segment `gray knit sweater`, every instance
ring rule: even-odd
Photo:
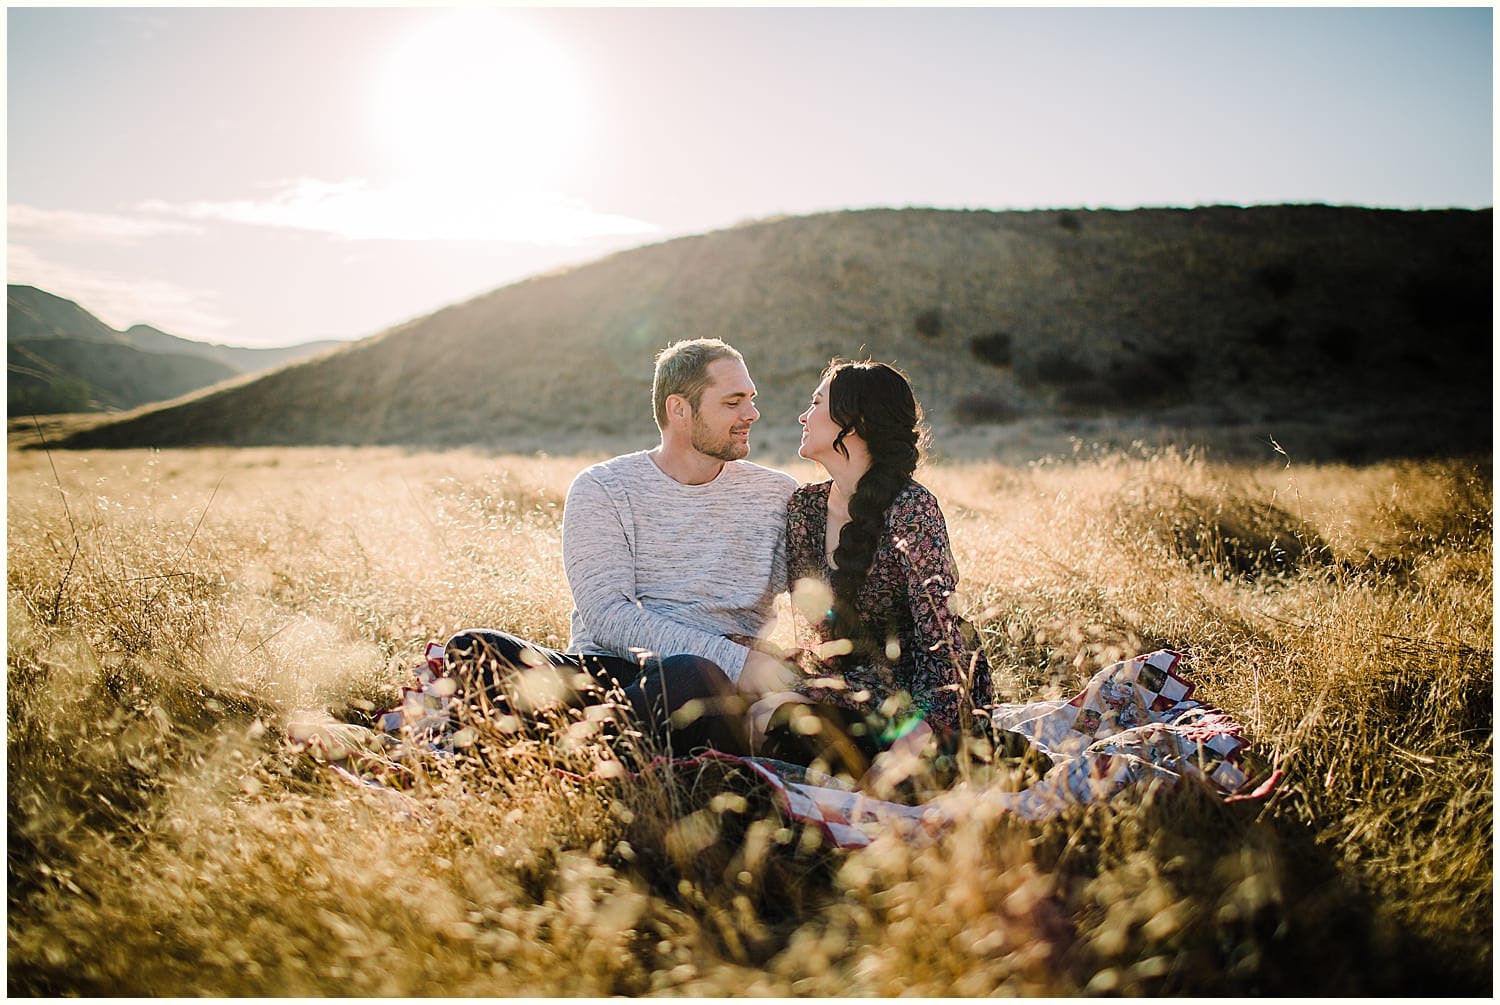
[[[570,487],[563,515],[562,549],[566,573],[574,599],[569,650],[639,657],[643,650],[660,656],[693,654],[716,662],[732,680],[738,678],[749,650],[726,635],[757,636],[773,616],[776,595],[786,588],[784,539],[787,502],[797,485],[792,476],[745,461],[728,461],[714,482],[684,486],[661,471],[644,450],[593,465],[580,473]]]

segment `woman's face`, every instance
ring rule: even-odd
[[[799,456],[822,463],[837,454],[832,444],[842,428],[830,415],[828,400],[830,377],[825,377],[813,393],[810,406],[799,416],[802,432]]]

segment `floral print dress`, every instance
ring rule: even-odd
[[[958,579],[944,516],[933,493],[913,481],[893,501],[866,580],[855,602],[856,611],[871,633],[886,644],[869,652],[827,656],[828,644],[834,641],[828,616],[806,616],[808,589],[797,585],[805,578],[824,584],[820,596],[827,597],[832,570],[824,549],[831,481],[800,486],[789,501],[787,523],[787,573],[797,612],[798,664],[808,676],[796,689],[810,699],[896,721],[918,712],[939,732],[958,731],[962,704],[987,704],[991,699],[991,672],[983,651],[965,640],[966,623],[948,606]]]

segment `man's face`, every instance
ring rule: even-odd
[[[708,366],[711,382],[704,392],[697,409],[690,409],[692,448],[703,454],[724,461],[742,459],[749,453],[749,427],[761,416],[753,401],[756,389],[743,362],[733,359],[719,359]]]

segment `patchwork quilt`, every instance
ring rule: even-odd
[[[1196,686],[1183,675],[1183,656],[1171,650],[1161,650],[1106,666],[1072,699],[996,705],[988,711],[996,728],[1022,735],[1053,764],[1037,782],[1016,792],[991,786],[940,795],[919,806],[872,798],[842,781],[793,764],[757,757],[742,758],[711,751],[693,759],[655,762],[646,771],[718,758],[740,762],[771,789],[781,811],[792,820],[816,825],[833,846],[856,849],[891,831],[913,839],[930,838],[980,806],[1036,822],[1050,819],[1077,805],[1102,802],[1126,790],[1188,781],[1205,785],[1227,800],[1263,798],[1274,790],[1282,775],[1273,771],[1256,786],[1240,756],[1248,745],[1241,725],[1217,709],[1192,698]],[[451,752],[455,737],[444,735],[453,683],[443,676],[442,647],[434,642],[417,674],[417,687],[404,689],[402,706],[381,715],[380,729]],[[345,767],[341,775],[357,782],[361,776]]]

